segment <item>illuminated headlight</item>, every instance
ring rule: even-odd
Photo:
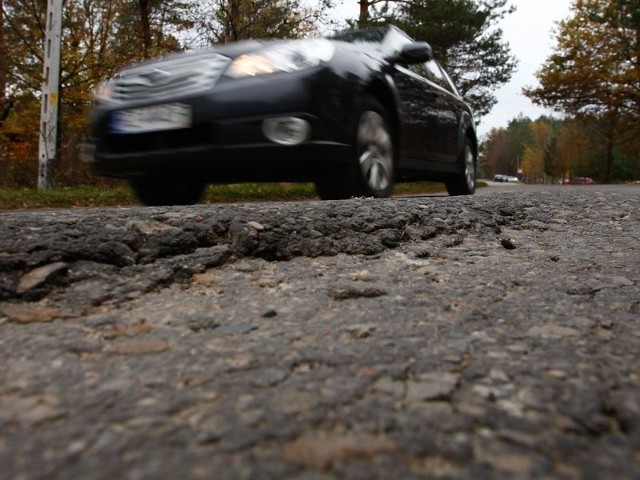
[[[321,39],[310,39],[272,46],[268,46],[256,52],[242,55],[234,60],[224,75],[234,78],[241,78],[283,72],[293,72],[316,66],[331,59],[334,55],[335,49],[331,42]]]
[[[94,99],[101,101],[105,101],[113,99],[114,91],[114,85],[115,85],[113,81],[107,81],[100,84],[93,92]]]

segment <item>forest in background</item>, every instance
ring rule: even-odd
[[[561,120],[542,117],[534,121],[527,118],[516,118],[503,128],[492,129],[484,140],[481,163],[486,175],[503,174],[519,175],[532,182],[553,181],[579,176],[588,176],[605,183],[640,179],[640,0],[573,0],[570,17],[558,24],[555,49],[536,74],[540,86],[523,89],[523,93],[536,104],[556,110]]]
[[[495,91],[508,81],[518,65],[503,37],[499,22],[515,8],[506,0],[361,0],[360,18],[337,20],[331,16],[334,0],[310,2],[300,0],[64,0],[59,140],[54,176],[56,186],[95,185],[106,181],[94,177],[80,159],[80,146],[87,135],[87,118],[100,84],[124,66],[150,58],[180,51],[250,38],[292,38],[312,36],[342,28],[395,23],[416,38],[428,41],[467,101],[472,105],[480,122],[495,104]],[[567,170],[614,181],[639,177],[638,161],[640,68],[639,38],[640,0],[574,0],[573,21],[568,20],[559,26],[557,52],[542,66],[539,74],[540,86],[525,92],[537,103],[562,111],[564,120],[515,118],[508,127],[492,131],[483,142],[482,164],[487,174],[508,173],[507,169],[526,167],[532,178],[563,176]],[[0,0],[0,187],[33,187],[37,181],[39,124],[46,0]]]
[[[557,183],[577,177],[589,177],[599,182],[625,182],[640,179],[640,158],[638,154],[639,141],[637,137],[627,139],[613,146],[611,166],[607,166],[608,127],[592,118],[576,118],[560,119],[546,116],[542,116],[535,120],[522,116],[511,120],[506,127],[494,128],[484,137],[479,162],[479,167],[483,178],[491,178],[497,174],[515,176],[527,183]]]

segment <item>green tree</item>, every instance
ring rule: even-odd
[[[526,146],[532,143],[532,133],[530,128],[532,121],[531,119],[520,114],[519,116],[511,120],[508,125],[509,138],[507,144],[507,153],[510,163],[510,172],[519,173],[520,165],[524,156],[524,153]]]
[[[492,177],[494,175],[512,173],[510,159],[507,152],[507,147],[509,139],[509,131],[505,128],[493,128],[487,135],[482,144],[479,161],[480,165],[486,174]]]
[[[389,0],[358,0],[359,8],[359,15],[357,23],[358,28],[364,29],[374,24],[379,23],[381,18],[384,18],[389,9]],[[350,21],[352,27],[356,25],[354,22]]]

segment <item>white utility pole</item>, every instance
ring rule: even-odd
[[[62,10],[63,0],[47,0],[46,31],[44,49],[43,76],[43,84],[41,106],[38,189],[46,190],[52,187],[52,171],[57,149],[58,123],[59,89],[61,46],[62,20]]]

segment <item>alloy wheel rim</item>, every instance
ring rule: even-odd
[[[389,187],[392,181],[393,169],[393,150],[391,137],[384,119],[379,113],[372,111],[366,111],[361,117],[358,129],[358,142],[360,154],[359,159],[360,166],[363,177],[370,189],[377,191],[382,191]]]
[[[475,184],[475,167],[474,156],[471,147],[467,145],[465,148],[465,176],[468,187],[470,191],[473,191]]]

